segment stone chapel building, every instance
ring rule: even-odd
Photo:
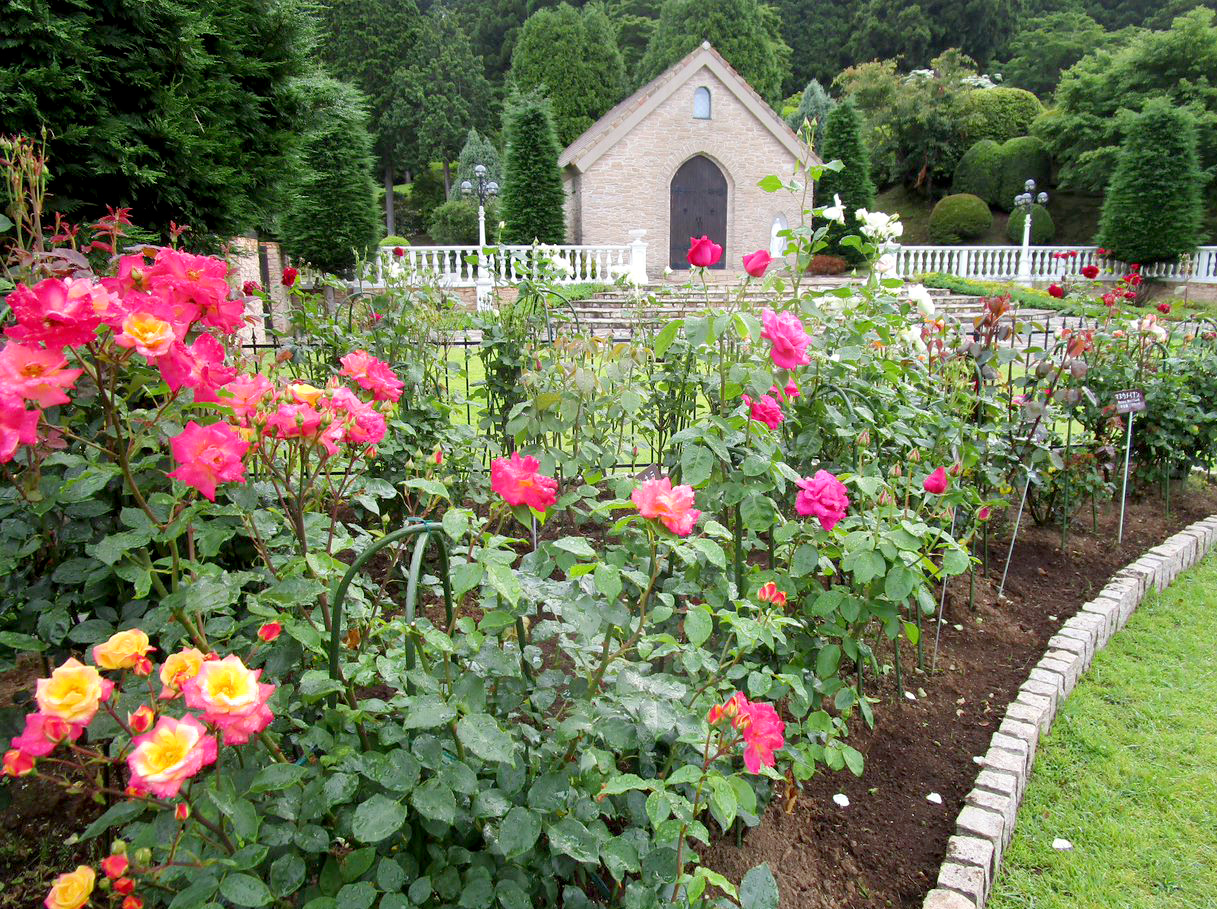
[[[798,219],[797,205],[786,192],[766,193],[756,184],[770,173],[789,179],[804,149],[796,135],[710,44],[706,42],[647,85],[614,107],[564,150],[559,162],[564,174],[568,241],[578,244],[621,244],[629,241],[632,231],[646,230],[648,272],[654,281],[665,266],[686,271],[689,239],[705,234],[725,249],[718,267],[733,273],[742,270],[742,256],[765,247],[775,252],[776,233]]]

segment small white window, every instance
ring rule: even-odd
[[[694,119],[711,119],[711,97],[709,89],[705,87],[698,87],[694,92],[693,115]]]
[[[781,233],[788,230],[788,223],[784,215],[779,213],[774,218],[771,226],[770,255],[774,257],[780,257],[784,255],[789,240],[786,236],[781,236]]]

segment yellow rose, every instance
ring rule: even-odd
[[[323,394],[322,390],[305,383],[294,383],[287,386],[287,390],[297,403],[315,405]]]
[[[93,891],[95,882],[95,872],[90,866],[81,865],[71,872],[59,875],[54,882],[44,902],[47,909],[79,909],[87,903]]]
[[[160,669],[160,678],[164,686],[160,699],[171,699],[180,695],[182,686],[197,675],[204,662],[204,654],[196,648],[189,648],[168,656]]]
[[[88,724],[97,711],[100,702],[108,698],[112,684],[103,680],[96,668],[82,664],[74,658],[70,658],[54,670],[51,677],[37,680],[35,699],[42,714],[76,724]]]
[[[204,709],[210,713],[219,714],[239,714],[247,712],[260,702],[258,674],[248,669],[236,655],[230,655],[222,660],[206,663],[197,675],[197,699],[187,696],[188,705]]]
[[[96,645],[93,650],[94,660],[98,667],[108,670],[130,669],[135,667],[140,658],[145,656],[150,648],[147,634],[138,628],[115,633],[106,642]]]

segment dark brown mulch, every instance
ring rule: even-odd
[[[1059,528],[1024,527],[1017,543],[1002,603],[995,599],[1006,550],[1004,542],[990,542],[990,580],[977,576],[975,610],[970,609],[967,576],[955,581],[949,589],[937,672],[905,671],[904,690],[926,692],[915,701],[898,698],[889,675],[873,731],[856,721],[849,742],[866,755],[866,769],[860,780],[847,772],[825,772],[809,782],[788,814],[784,799],[774,799],[761,825],[747,834],[740,848],[726,837],[707,852],[710,865],[737,882],[749,868],[767,861],[779,880],[783,908],[798,909],[918,909],[934,881],[957,815],[978,771],[972,757],[982,755],[1005,710],[1058,627],[1101,589],[1113,573],[1182,527],[1217,512],[1217,492],[1196,485],[1184,496],[1175,495],[1169,522],[1157,497],[1130,503],[1122,547],[1116,545],[1117,507],[1100,510],[1097,533],[1092,532],[1089,513],[1071,532],[1067,552],[1062,552]],[[846,794],[851,805],[843,810],[831,800],[836,793]],[[943,797],[940,805],[925,798],[934,791]],[[907,650],[904,666],[916,665]]]

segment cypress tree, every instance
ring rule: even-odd
[[[505,227],[504,238],[506,243],[531,243],[534,239],[544,243],[563,243],[565,236],[563,180],[558,166],[559,151],[548,102],[534,94],[514,97],[505,114],[504,134],[506,145],[501,211]]]
[[[376,239],[379,219],[373,171],[372,143],[363,95],[347,83],[319,74],[301,82],[299,90],[308,111],[299,122],[303,136],[302,160],[296,188],[281,227],[285,253],[330,273],[346,273]]]
[[[1123,140],[1117,165],[1104,199],[1097,242],[1121,261],[1144,263],[1174,259],[1194,252],[1201,239],[1203,217],[1202,180],[1197,151],[1197,135],[1193,117],[1161,98],[1147,102]]]
[[[844,235],[858,232],[859,227],[854,212],[859,208],[873,208],[875,201],[875,187],[870,174],[870,158],[868,149],[862,135],[862,119],[855,105],[850,100],[833,107],[826,119],[823,146],[820,156],[826,163],[838,159],[845,166],[839,171],[826,171],[819,182],[816,201],[818,206],[831,205],[835,194],[840,197],[846,212],[846,224],[830,231],[828,239],[834,247]],[[856,250],[847,247],[839,250],[839,254],[854,261],[858,255]]]

